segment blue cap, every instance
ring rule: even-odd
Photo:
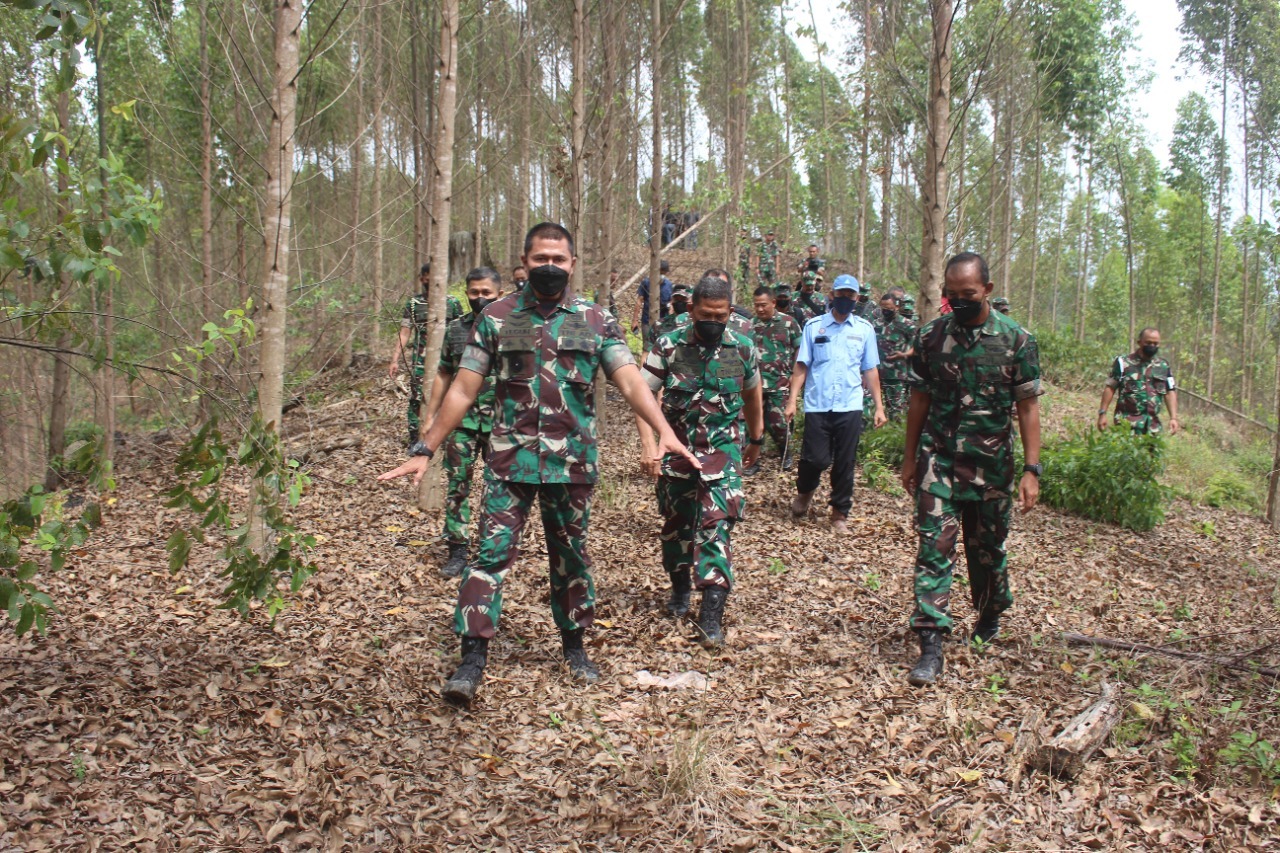
[[[860,287],[858,280],[855,276],[847,274],[842,274],[835,279],[831,287],[832,291],[844,289],[858,291]]]

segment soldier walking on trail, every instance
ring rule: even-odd
[[[913,330],[916,326],[915,317],[915,303],[914,298],[909,295],[903,295],[900,301],[900,316]]]
[[[388,370],[388,375],[393,378],[397,375],[402,363],[409,368],[409,397],[406,414],[408,430],[408,445],[416,442],[420,435],[420,410],[422,397],[425,351],[429,333],[428,322],[428,294],[430,283],[430,263],[421,265],[419,281],[421,292],[412,296],[407,300],[402,315],[401,328]],[[456,297],[448,296],[446,300],[446,324],[461,316],[461,309]]]
[[[777,309],[777,301],[774,291],[764,285],[755,289],[753,304],[756,316],[753,326],[753,338],[759,356],[762,381],[766,430],[778,446],[783,472],[792,468],[792,455],[789,449],[788,435],[790,427],[785,411],[790,391],[791,375],[800,341],[801,329],[793,318]],[[744,476],[751,476],[759,470],[759,460],[744,469]]]
[[[577,260],[571,235],[560,224],[536,224],[526,236],[522,260],[529,272],[529,287],[488,306],[476,321],[453,382],[431,426],[406,463],[378,478],[383,481],[410,474],[419,482],[435,451],[471,408],[486,376],[494,377],[495,405],[477,554],[463,572],[455,612],[455,629],[461,637],[462,662],[441,690],[444,699],[459,704],[470,703],[482,678],[488,649],[500,619],[503,580],[517,556],[517,544],[535,501],[539,506],[549,557],[551,611],[560,630],[564,657],[573,678],[591,683],[600,673],[585,651],[582,635],[594,620],[595,590],[586,543],[593,487],[598,475],[593,380],[601,367],[629,404],[659,435],[655,454],[683,455],[694,469],[701,467],[669,428],[633,360],[620,325],[605,309],[570,294],[567,284]]]
[[[873,318],[875,313],[876,305],[871,299],[872,291],[870,285],[864,281],[859,284],[859,291],[855,301],[853,314],[866,320],[874,324]]]
[[[1107,428],[1107,415],[1112,399],[1116,398],[1114,423],[1128,422],[1134,434],[1160,434],[1162,430],[1160,414],[1162,400],[1168,401],[1170,433],[1175,435],[1179,430],[1176,386],[1171,367],[1165,359],[1158,356],[1161,335],[1157,329],[1148,327],[1141,331],[1137,349],[1129,355],[1117,357],[1114,361],[1102,395],[1097,424],[1099,431]]]
[[[737,260],[740,284],[748,282],[751,271],[752,247],[748,229],[744,226],[740,228],[738,239],[738,253]]]
[[[1007,297],[999,296],[990,301],[993,309],[1007,316],[1009,315],[1011,310],[1010,302]]]
[[[831,468],[831,523],[835,533],[847,532],[847,518],[852,505],[855,458],[863,424],[864,388],[870,391],[875,405],[874,426],[878,428],[885,420],[877,369],[879,362],[873,329],[868,322],[852,314],[858,282],[852,275],[841,275],[833,282],[831,310],[804,325],[784,414],[788,420],[794,417],[798,401],[803,393],[805,419],[796,495],[791,507],[794,518],[805,518],[824,470]]]
[[[891,421],[897,421],[906,411],[909,389],[907,384],[908,360],[912,353],[912,346],[915,330],[897,315],[898,307],[896,298],[890,292],[881,297],[878,316],[877,341],[881,362],[879,368],[880,382],[886,417]]]
[[[819,257],[819,250],[817,244],[810,244],[807,248],[805,257],[801,258],[797,264],[797,273],[802,273],[808,272],[821,274],[825,271],[826,265],[826,261]]]
[[[777,261],[780,248],[779,244],[775,242],[774,232],[770,230],[766,232],[763,240],[758,249],[758,266],[757,270],[760,284],[773,285],[777,283]]]
[[[952,257],[945,269],[944,291],[953,311],[932,321],[917,332],[910,361],[911,396],[908,411],[902,485],[916,501],[918,546],[914,576],[915,607],[909,625],[919,636],[921,654],[907,678],[915,686],[933,683],[943,670],[942,639],[952,631],[950,591],[959,540],[965,543],[970,589],[977,620],[972,637],[982,643],[992,642],[1000,631],[1000,614],[1013,604],[1008,582],[1006,547],[1015,481],[1012,420],[1015,407],[1025,462],[1016,493],[1023,512],[1034,508],[1038,498],[1040,473],[1040,371],[1036,341],[1025,329],[991,308],[988,298],[993,288],[985,259],[970,251]]]
[[[451,432],[444,441],[444,464],[448,483],[444,511],[444,538],[448,547],[448,557],[440,572],[444,577],[460,577],[468,559],[469,527],[471,513],[469,499],[476,460],[487,451],[493,421],[494,395],[492,378],[485,377],[474,405],[467,411],[458,427]],[[466,276],[466,293],[470,311],[451,323],[447,328],[436,377],[433,383],[427,408],[426,422],[429,429],[453,380],[457,374],[466,345],[470,341],[475,323],[483,309],[499,297],[501,291],[500,274],[490,267],[478,267]]]
[[[700,644],[711,650],[724,644],[723,611],[735,579],[731,565],[730,534],[743,509],[742,465],[755,463],[764,438],[760,371],[751,339],[727,328],[731,307],[732,285],[717,278],[703,277],[693,290],[688,322],[659,337],[645,360],[643,374],[648,386],[660,399],[662,412],[677,438],[690,448],[702,465],[696,471],[683,456],[669,454],[659,460],[649,427],[638,421],[646,473],[658,477],[657,500],[664,519],[661,535],[663,564],[672,582],[668,611],[680,618],[690,610],[692,574],[702,595],[698,624]],[[749,439],[746,451],[742,452],[741,420],[744,413]]]

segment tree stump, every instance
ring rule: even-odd
[[[1105,741],[1111,731],[1124,715],[1119,690],[1104,682],[1100,698],[1088,708],[1077,716],[1054,738],[1031,752],[1027,762],[1030,767],[1068,779],[1075,778],[1083,769],[1086,762]]]

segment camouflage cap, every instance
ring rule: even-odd
[[[1004,307],[1009,307],[1010,305],[1008,298],[1002,296],[993,298],[992,303],[993,307],[999,308]]]
[[[685,284],[675,284],[672,289],[672,298],[679,296],[689,297],[692,293],[692,288]]]
[[[860,282],[858,286],[859,293],[863,295],[870,295],[872,292],[871,286],[866,282]]]

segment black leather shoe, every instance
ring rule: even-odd
[[[589,658],[583,645],[583,628],[572,630],[561,630],[564,659],[574,680],[586,683],[594,683],[600,680],[600,673],[598,668]]]
[[[697,626],[699,632],[698,643],[708,650],[716,650],[724,645],[726,635],[723,625],[723,613],[729,590],[723,587],[708,587],[703,592],[700,613]]]
[[[466,543],[449,543],[449,552],[447,560],[440,569],[441,576],[448,578],[455,578],[460,577],[467,564],[468,554],[468,547]]]

